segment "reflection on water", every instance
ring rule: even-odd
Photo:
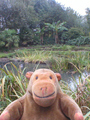
[[[48,65],[44,64],[35,63],[37,64],[33,63],[25,63],[21,61],[22,62],[18,61],[11,61],[16,67],[21,69],[22,71],[25,67],[25,72],[23,73],[26,73],[28,71],[35,71],[35,69],[40,68],[48,68]],[[12,66],[9,61],[8,63],[5,62],[0,62],[0,68],[3,68],[5,64],[10,71],[12,68]]]
[[[77,72],[73,74],[70,72],[71,73],[67,72],[63,72],[61,73],[62,79],[63,80],[68,83],[69,87],[73,90],[75,90],[77,84],[79,84],[79,81],[85,80],[85,79],[89,74],[90,76],[90,70],[89,72],[85,70],[81,73],[83,74],[81,74],[78,72]]]
[[[63,80],[68,83],[68,84],[71,88],[72,89],[74,90],[75,88],[75,83],[79,83],[79,78],[85,79],[86,76],[90,74],[90,72],[88,72],[85,70],[81,76],[80,73],[77,73],[73,74],[70,72],[62,72],[60,73],[62,77],[62,81]],[[27,63],[15,61],[12,61],[12,62],[16,67],[21,69],[22,71],[25,67],[24,75],[27,71],[35,71],[35,69],[44,68],[48,68],[49,70],[49,65],[47,64],[42,64],[36,63],[38,64],[32,63]],[[0,68],[3,68],[5,64],[7,64],[7,68],[10,70],[12,70],[12,65],[8,63],[2,61],[1,63],[0,61]]]

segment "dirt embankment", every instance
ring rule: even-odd
[[[9,58],[0,58],[0,62],[9,62]]]

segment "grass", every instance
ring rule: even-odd
[[[22,51],[24,52],[20,51],[15,54],[17,54],[15,58],[18,59],[23,60],[25,62],[34,62],[34,63],[38,62],[42,62],[42,63],[47,61],[49,58],[50,60],[51,54],[49,51],[46,52],[42,50],[43,51],[39,51],[35,50],[36,51]]]
[[[6,58],[11,57],[15,54],[13,53],[0,53],[0,58],[8,57]]]
[[[80,70],[88,69],[86,70],[90,69],[90,52],[88,51],[70,51],[72,50],[66,51],[56,51],[50,50],[46,49],[48,50],[44,50],[28,49],[22,49],[24,50],[19,50],[15,51],[15,55],[14,58],[20,60],[24,61],[25,62],[32,62],[37,63],[35,62],[47,63],[47,62],[52,66],[50,66],[54,71],[54,69],[58,71],[63,70],[72,69],[74,68],[71,63],[75,64]],[[68,47],[69,49],[69,46]]]
[[[50,64],[50,68],[55,69],[57,71],[70,69],[74,69],[74,68],[71,63],[73,63],[75,65],[81,70],[88,69],[86,70],[90,69],[90,46],[77,46],[61,45],[42,45],[44,46],[36,45],[38,46],[33,46],[26,48],[19,48],[13,51],[14,52],[4,53],[0,53],[0,58],[5,57],[7,57],[11,59],[16,59],[21,61],[21,60],[25,62],[32,62],[36,63],[37,62],[44,63],[48,63]]]
[[[23,73],[25,69],[24,69],[22,72],[20,68],[19,71],[16,66],[12,63],[8,63],[4,65],[3,69],[1,68],[0,67],[1,73],[1,77],[0,84],[1,90],[0,88],[1,92],[0,105],[0,106],[1,111],[12,101],[18,98],[24,94],[25,94],[26,86],[26,85],[25,81],[23,81],[25,78],[23,74]],[[12,65],[12,69],[10,72],[7,67],[8,64],[11,64]],[[14,72],[15,69],[17,72],[17,76]]]
[[[1,74],[1,80],[0,87],[2,88],[0,102],[0,111],[1,111],[12,101],[24,95],[28,84],[28,82],[23,74],[25,69],[25,67],[22,71],[20,68],[18,70],[17,67],[12,63],[8,63],[4,65],[3,70],[1,67],[0,69],[2,73]],[[90,76],[87,76],[83,81],[82,78],[79,78],[79,83],[77,83],[75,84],[76,88],[76,90],[74,91],[69,87],[67,83],[62,80],[60,81],[60,85],[63,91],[64,92],[73,98],[78,104],[82,110],[84,115],[85,120],[89,120],[90,116]],[[7,67],[8,64],[11,64],[12,65],[12,69],[10,72]],[[73,63],[73,65],[75,68],[76,69],[82,74],[82,73]],[[14,69],[17,71],[17,75],[15,75],[14,70]]]

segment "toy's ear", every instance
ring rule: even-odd
[[[30,71],[26,73],[26,77],[29,81],[31,77],[33,73],[33,72]]]
[[[59,82],[61,79],[61,75],[59,73],[55,73],[58,80]]]

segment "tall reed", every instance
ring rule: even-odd
[[[1,75],[1,81],[0,85],[2,89],[1,88],[1,93],[0,104],[2,104],[1,108],[0,106],[0,111],[2,111],[9,103],[18,98],[19,98],[24,95],[28,84],[28,82],[25,77],[24,75],[25,67],[22,71],[19,67],[19,69],[12,63],[8,63],[6,64],[5,64],[3,68],[0,68],[1,72],[2,72]],[[78,104],[82,110],[83,111],[85,120],[89,120],[90,110],[90,76],[87,76],[83,81],[82,78],[79,78],[79,83],[78,83],[75,85],[76,87],[75,91],[74,91],[69,87],[67,83],[62,80],[60,81],[60,85],[63,91],[64,92],[72,97]],[[11,64],[12,68],[12,70],[9,70],[7,65],[10,64]],[[82,74],[82,73],[72,62],[71,64]],[[16,74],[15,75],[14,70],[16,70]]]

